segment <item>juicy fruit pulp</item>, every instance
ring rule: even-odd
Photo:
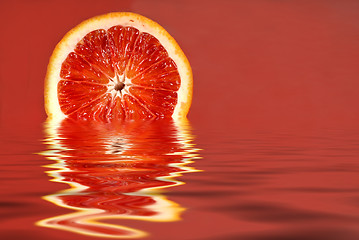
[[[181,82],[177,66],[157,39],[148,33],[140,32],[135,28],[131,27],[115,26],[107,30],[99,29],[88,33],[77,45],[73,52],[69,53],[62,65],[60,75],[61,79],[58,84],[57,89],[59,104],[62,112],[70,118],[81,119],[98,119],[141,118],[159,118],[171,116],[177,103],[177,95]]]

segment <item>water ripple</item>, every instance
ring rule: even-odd
[[[49,122],[46,126],[47,137],[44,142],[47,146],[47,150],[40,153],[53,162],[45,167],[52,169],[45,172],[52,177],[51,181],[69,184],[70,188],[43,197],[44,199],[61,207],[73,210],[73,213],[52,217],[36,222],[39,226],[59,229],[92,236],[126,238],[142,237],[148,235],[144,231],[120,225],[105,223],[104,220],[113,219],[128,219],[144,221],[155,221],[166,222],[178,220],[185,209],[178,204],[170,200],[162,193],[163,189],[180,185],[185,183],[175,179],[185,173],[199,171],[187,165],[199,157],[196,149],[192,142],[193,137],[190,132],[190,127],[188,123],[176,123],[170,120],[138,121],[126,121],[118,123],[103,123],[77,122],[65,120],[60,123]]]

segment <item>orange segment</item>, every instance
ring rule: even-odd
[[[107,31],[100,29],[91,32],[86,35],[77,45],[74,51],[93,67],[101,71],[111,78],[115,77],[113,65],[111,59],[111,54],[108,41]]]
[[[84,81],[101,84],[108,84],[109,82],[109,78],[102,72],[98,70],[92,65],[90,64],[77,54],[73,52],[71,52],[63,63],[61,68],[60,77],[62,79]]]
[[[167,90],[178,91],[181,81],[180,77],[178,73],[177,67],[171,59],[167,58],[165,60],[159,61],[143,71],[139,71],[139,74],[135,75],[132,79],[132,84],[146,88],[158,89],[163,90]]]
[[[192,100],[192,74],[190,66],[186,57],[173,38],[158,24],[142,16],[132,13],[112,13],[90,19],[71,30],[57,46],[50,60],[45,86],[45,109],[50,118],[96,119],[107,120],[126,118],[184,118],[187,114]]]
[[[149,111],[154,114],[158,117],[164,117],[171,114],[177,101],[177,93],[172,91],[165,90],[152,89],[148,89],[140,87],[132,87],[128,90],[134,98],[144,106],[146,106]]]
[[[129,60],[134,49],[134,45],[137,38],[140,33],[137,29],[131,27],[115,26],[108,30],[108,38],[112,56],[112,62],[116,69],[118,75],[123,75],[127,66]]]
[[[101,98],[107,91],[106,85],[102,85],[85,82],[80,81],[62,80],[58,84],[58,95],[59,103],[63,112],[67,115],[82,108],[86,108],[90,103],[97,99]],[[71,96],[71,98],[68,97]]]

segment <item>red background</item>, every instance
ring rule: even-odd
[[[82,21],[93,16],[114,11],[133,11],[153,19],[165,27],[173,37],[177,40],[189,59],[193,69],[195,86],[193,103],[189,116],[192,123],[213,127],[219,122],[227,126],[274,125],[321,125],[334,124],[355,126],[359,119],[359,79],[359,2],[346,0],[328,1],[260,1],[125,1],[74,1],[70,0],[52,1],[27,1],[0,1],[0,22],[0,126],[2,130],[26,128],[44,120],[46,116],[43,108],[43,83],[49,57],[56,44],[68,30]]]

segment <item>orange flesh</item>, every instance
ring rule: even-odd
[[[155,37],[147,33],[140,32],[132,27],[115,26],[107,30],[101,29],[88,33],[77,45],[73,52],[68,55],[61,68],[60,79],[57,88],[60,107],[64,114],[73,119],[99,119],[103,120],[125,118],[156,118],[171,117],[177,102],[177,92],[180,86],[180,78],[177,67],[164,48]],[[124,83],[124,89],[118,90],[119,82]]]

